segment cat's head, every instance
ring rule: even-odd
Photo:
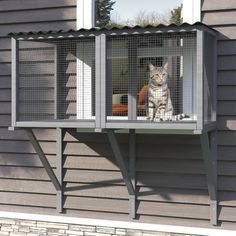
[[[150,81],[153,85],[158,86],[160,86],[167,83],[168,75],[168,70],[167,72],[168,66],[168,62],[164,64],[165,65],[161,67],[157,67],[152,64],[149,64],[150,76]]]

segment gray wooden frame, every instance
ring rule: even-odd
[[[96,47],[95,50],[96,70],[95,84],[96,94],[96,106],[95,111],[96,115],[95,124],[95,131],[101,131],[101,111],[100,107],[101,101],[101,67],[100,63],[101,57],[101,46],[100,48],[101,42],[101,38],[100,36],[96,36],[95,39],[95,43]]]
[[[215,116],[212,124],[204,125],[203,108],[203,84],[204,42],[204,32],[213,35],[217,33],[204,25],[186,25],[188,26],[174,27],[174,26],[151,28],[129,28],[109,30],[93,30],[62,33],[37,34],[27,35],[28,34],[17,35],[12,38],[12,120],[12,127],[27,127],[31,128],[36,127],[48,128],[46,127],[77,128],[94,128],[96,132],[101,132],[106,129],[142,129],[144,130],[157,129],[161,131],[168,130],[172,131],[168,133],[180,133],[181,129],[185,133],[188,131],[193,134],[198,134],[207,132],[215,129]],[[130,94],[129,98],[129,110],[128,115],[130,120],[126,122],[117,120],[111,121],[107,121],[106,114],[106,104],[107,100],[106,93],[106,74],[107,70],[106,65],[106,36],[141,34],[158,34],[167,33],[170,32],[197,32],[197,74],[196,83],[197,91],[195,95],[198,95],[196,104],[197,114],[197,120],[190,122],[170,122],[156,123],[135,121],[136,116],[135,101],[133,94]],[[96,109],[95,120],[84,120],[64,121],[60,120],[46,121],[36,121],[26,122],[17,120],[17,84],[19,56],[18,48],[19,40],[40,40],[64,38],[74,38],[95,37],[96,38],[95,42],[96,74]],[[213,94],[215,101],[216,97],[216,87]],[[213,104],[214,109],[216,109],[216,104]],[[55,50],[55,56],[57,56],[56,49]],[[215,61],[215,71],[216,69],[216,59]],[[57,70],[56,65],[54,70]]]
[[[201,146],[202,150],[204,165],[207,179],[207,183],[210,201],[210,220],[212,225],[217,225],[218,218],[217,205],[217,160],[216,131],[212,131],[214,132],[206,133],[200,135]]]
[[[198,130],[202,130],[204,121],[202,120],[204,119],[203,114],[203,62],[204,64],[203,58],[203,54],[204,44],[203,46],[204,38],[204,32],[201,30],[197,30],[197,58],[196,63],[197,61],[197,67],[196,72],[197,70],[196,83],[196,91],[197,98],[196,103],[197,107],[197,128]]]
[[[134,195],[129,195],[129,210],[131,218],[135,219],[136,217],[136,137],[135,130],[129,130],[129,174],[131,182],[133,186],[134,191]]]
[[[101,111],[101,129],[102,129],[106,128],[104,127],[106,122],[106,106],[107,102],[106,91],[106,54],[106,36],[105,34],[101,34],[101,46],[100,44],[101,50],[101,59],[100,63],[101,67],[101,85],[100,83],[101,89],[101,103],[99,104]]]
[[[57,179],[61,187],[58,191],[57,189],[57,211],[61,213],[63,212],[63,146],[64,130],[60,128],[57,128],[56,131],[56,169],[56,173]]]
[[[128,120],[136,120],[137,116],[137,103],[136,99],[137,87],[137,82],[132,80],[134,79],[132,78],[137,78],[137,73],[134,67],[134,65],[137,65],[137,48],[136,44],[137,44],[136,40],[134,37],[134,42],[131,43],[129,38],[128,43],[129,44],[131,44],[128,47],[128,58],[130,58],[128,61],[130,70],[129,68],[128,83]]]
[[[54,85],[55,86],[54,91],[54,118],[55,120],[58,119],[58,58],[59,60],[58,55],[58,46],[56,45],[54,45],[54,69],[55,73],[54,78],[55,78]]]
[[[13,127],[18,125],[16,125],[18,110],[18,103],[17,105],[18,97],[18,81],[19,65],[18,67],[19,59],[19,41],[14,38],[12,38],[11,41],[11,45],[12,49],[11,54],[12,61],[11,70],[11,74],[12,78],[11,85],[12,90],[11,93],[11,122]]]

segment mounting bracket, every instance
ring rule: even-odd
[[[62,174],[62,139],[63,141],[62,129],[58,128],[57,131],[57,174],[56,176],[42,149],[33,132],[32,129],[28,128],[30,129],[25,129],[26,132],[30,141],[39,157],[39,158],[43,165],[47,173],[55,188],[57,192],[57,209],[60,214],[63,210],[62,201],[63,203],[63,190],[62,185],[63,187]]]
[[[134,176],[135,170],[133,166],[135,159],[135,151],[134,146],[135,144],[133,139],[131,143],[131,144],[129,153],[130,153],[130,175],[128,171],[123,157],[115,134],[114,130],[107,130],[107,133],[108,139],[112,148],[115,158],[120,169],[125,183],[129,194],[129,196],[130,216],[135,219],[136,212],[136,208],[135,204],[136,200],[135,191],[135,180]],[[130,133],[130,140],[134,137],[135,133],[132,130]]]
[[[206,173],[208,190],[209,194],[210,202],[210,220],[212,225],[217,225],[218,218],[217,207],[217,163],[216,154],[217,150],[216,141],[216,131],[213,131],[208,133],[204,133],[200,135],[201,145],[204,163]]]

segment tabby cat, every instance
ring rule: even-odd
[[[170,91],[168,87],[167,81],[168,77],[168,63],[165,63],[164,66],[160,67],[156,67],[150,63],[149,67],[150,73],[148,87],[148,103],[147,116],[148,120],[155,121],[174,121],[189,117],[185,114],[183,114],[173,115],[173,107],[170,95]]]

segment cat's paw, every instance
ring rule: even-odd
[[[163,115],[161,115],[159,119],[161,120],[159,121],[163,121],[161,122],[166,121],[166,117]]]
[[[163,121],[172,121],[172,118],[170,117],[164,117]]]
[[[160,122],[162,120],[158,117],[155,117],[153,121],[156,122]]]

